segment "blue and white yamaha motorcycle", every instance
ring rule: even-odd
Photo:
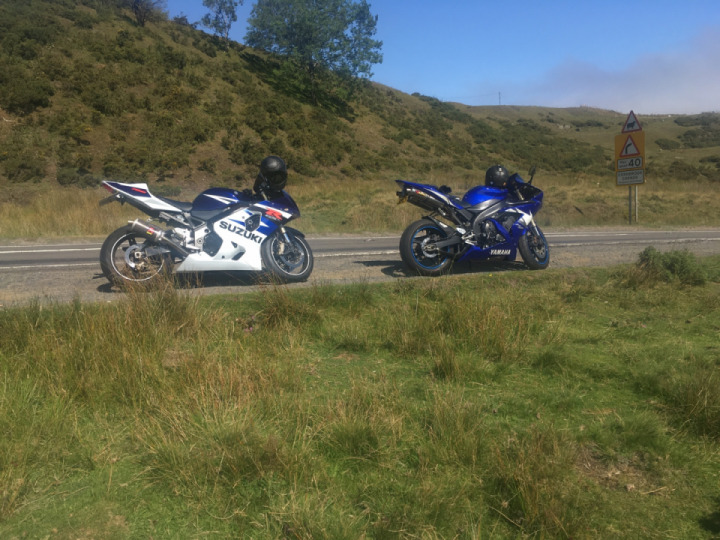
[[[504,167],[494,166],[487,170],[485,185],[472,188],[461,199],[451,194],[451,189],[445,185],[440,187],[397,179],[400,189],[397,193],[400,202],[409,202],[429,212],[425,217],[411,224],[402,234],[399,247],[402,260],[410,270],[420,275],[435,276],[448,272],[454,262],[499,258],[514,261],[518,251],[526,265],[531,269],[545,269],[550,261],[549,245],[533,217],[540,209],[543,201],[543,192],[532,184],[535,168],[531,168],[529,181],[525,182],[517,173],[510,175]]]
[[[300,215],[298,207],[288,193],[283,190],[287,177],[286,173],[274,181],[272,171],[263,173],[263,165],[255,185],[255,193],[249,190],[240,191],[224,188],[211,188],[202,192],[190,203],[153,195],[145,183],[130,184],[106,180],[101,184],[113,194],[101,201],[101,205],[116,201],[129,204],[150,216],[150,221],[134,220],[110,234],[101,247],[100,262],[103,273],[110,282],[117,285],[144,284],[171,273],[197,273],[213,271],[245,271],[263,273],[283,282],[306,281],[313,270],[313,254],[302,233],[285,225]],[[271,155],[263,163],[272,158],[279,160],[284,171],[284,161]],[[276,167],[278,162],[269,162]]]

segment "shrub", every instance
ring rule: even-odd
[[[681,160],[674,160],[668,168],[668,175],[675,179],[682,180],[693,180],[698,176],[699,172],[695,167]]]
[[[639,256],[639,259],[635,266],[628,270],[626,276],[628,284],[635,285],[644,283],[653,284],[660,282],[671,283],[678,282],[685,285],[704,285],[707,280],[707,276],[703,268],[692,253],[686,250],[662,253],[652,246],[648,246]]]
[[[228,152],[229,158],[235,165],[256,165],[263,159],[267,152],[264,145],[252,139],[245,137],[228,137],[223,138],[223,146]]]
[[[582,121],[578,120],[575,120],[570,123],[577,128],[588,127],[595,127],[602,128],[606,126],[603,122],[596,120],[584,120]]]
[[[168,71],[177,70],[181,70],[185,68],[188,62],[188,57],[184,52],[175,50],[173,47],[162,44],[157,44],[155,47],[154,54],[157,60],[157,63],[163,67]]]
[[[703,148],[712,147],[720,145],[720,126],[709,126],[696,129],[692,129],[687,131],[680,136],[687,146],[691,148]]]
[[[702,126],[708,126],[720,123],[720,114],[716,113],[703,113],[698,115],[680,116],[674,120],[676,124],[683,127]]]
[[[45,177],[46,161],[45,157],[47,149],[44,145],[39,133],[29,127],[15,129],[4,142],[0,152],[0,169],[9,181],[18,183],[32,181],[38,181]]]
[[[680,142],[674,140],[662,138],[657,140],[656,143],[662,150],[672,150],[680,148],[681,146]]]
[[[20,66],[9,64],[3,59],[0,63],[0,106],[12,113],[26,115],[41,107],[49,107],[50,99],[54,94],[53,86],[45,77],[38,74],[33,75]]]
[[[30,181],[36,181],[41,180],[44,176],[45,171],[43,162],[37,162],[31,152],[23,152],[25,153],[16,154],[6,157],[0,156],[0,164],[5,175],[10,181],[18,183]]]
[[[59,184],[64,186],[75,185],[82,187],[90,187],[98,185],[98,179],[96,178],[85,169],[81,168],[78,169],[70,167],[60,167],[57,172],[57,180]]]

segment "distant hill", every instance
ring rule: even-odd
[[[160,181],[166,185],[211,183],[234,185],[254,176],[259,161],[267,154],[281,154],[301,181],[320,177],[357,180],[380,176],[427,177],[451,170],[459,176],[480,177],[488,166],[499,161],[513,169],[526,170],[529,165],[564,174],[607,175],[613,166],[613,139],[629,113],[589,109],[551,109],[535,107],[470,107],[372,84],[363,84],[350,96],[337,93],[316,106],[284,77],[278,60],[234,42],[228,45],[181,20],[158,20],[140,27],[120,0],[4,0],[0,5],[0,184],[27,182],[57,182],[63,185],[95,185],[102,176]],[[720,114],[640,117],[647,134],[648,166],[656,174],[671,178],[695,178],[720,181]]]

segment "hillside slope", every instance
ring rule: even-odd
[[[627,113],[589,109],[549,109],[533,107],[466,107],[419,95],[408,95],[380,85],[362,83],[352,95],[330,93],[320,105],[312,105],[302,90],[284,77],[280,61],[236,43],[226,47],[215,38],[181,21],[160,20],[138,27],[130,12],[111,0],[10,0],[0,4],[0,184],[43,181],[69,185],[95,185],[103,176],[163,182],[163,186],[242,183],[254,175],[258,162],[270,152],[284,157],[300,181],[317,178],[361,180],[379,176],[433,178],[448,175],[473,183],[494,162],[502,162],[512,169],[525,170],[531,164],[567,177],[612,175],[614,135],[619,132]],[[720,180],[720,114],[705,114],[685,117],[640,117],[648,136],[648,172],[663,178]]]

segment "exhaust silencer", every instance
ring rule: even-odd
[[[446,205],[424,192],[416,190],[408,190],[404,193],[407,197],[408,202],[423,209],[430,211],[435,211]]]
[[[130,222],[130,230],[142,235],[156,243],[167,246],[178,252],[184,256],[188,256],[190,254],[185,249],[166,236],[164,231],[153,226],[139,219]]]

